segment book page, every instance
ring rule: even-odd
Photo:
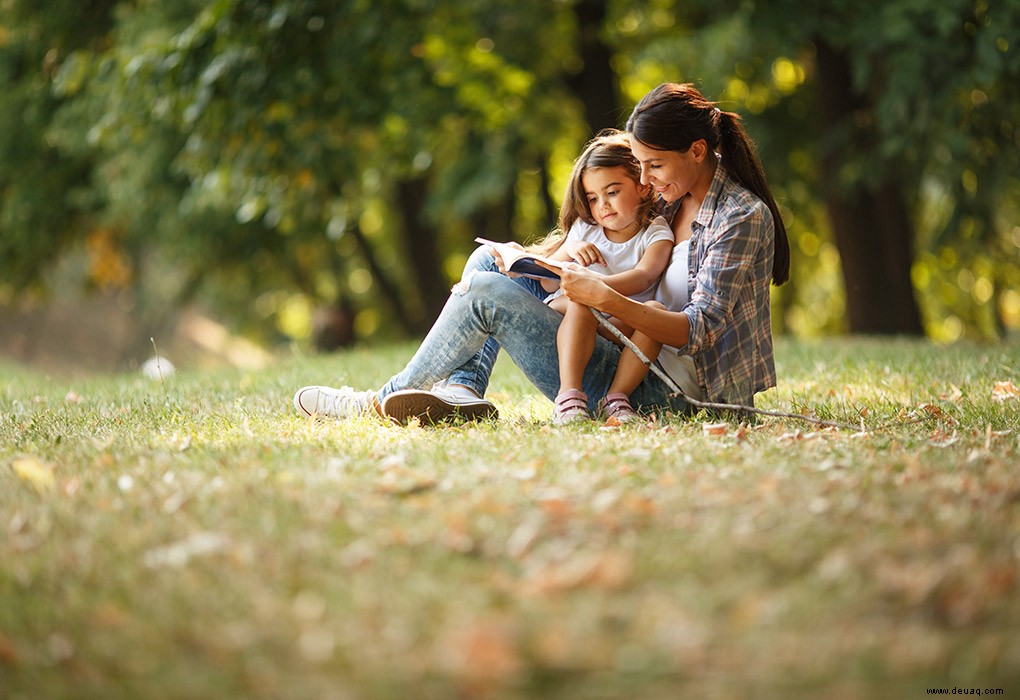
[[[474,240],[479,243],[493,247],[500,255],[508,271],[523,276],[541,279],[559,279],[559,275],[539,265],[534,261],[540,261],[555,268],[562,269],[562,262],[534,254],[512,245],[501,243],[479,237]]]

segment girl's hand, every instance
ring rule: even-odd
[[[570,240],[564,243],[563,248],[566,255],[572,260],[586,267],[594,264],[605,265],[606,263],[604,256],[597,246],[590,242],[574,240]]]

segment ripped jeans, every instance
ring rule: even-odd
[[[484,397],[498,352],[502,347],[530,381],[551,401],[559,390],[559,368],[556,338],[562,316],[541,301],[547,295],[537,280],[508,277],[498,272],[493,259],[484,246],[473,253],[467,264],[461,281],[456,284],[440,315],[417,351],[402,371],[390,379],[378,392],[380,400],[391,392],[404,389],[428,389],[440,381],[467,386]],[[605,338],[597,336],[593,354],[584,373],[582,388],[589,398],[589,406],[593,411],[612,383],[621,349]],[[688,409],[686,402],[671,396],[669,388],[654,374],[649,374],[631,395],[632,404],[637,408],[667,407],[681,412]]]

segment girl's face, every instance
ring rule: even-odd
[[[648,191],[647,187],[637,183],[623,166],[589,168],[582,174],[582,183],[590,212],[595,222],[606,230],[624,234],[635,233],[643,226],[639,216]]]
[[[641,182],[650,185],[658,195],[667,202],[677,201],[694,189],[702,175],[702,165],[703,157],[699,159],[698,154],[702,149],[696,148],[697,142],[684,153],[666,150],[655,150],[632,138],[631,149],[641,166]]]

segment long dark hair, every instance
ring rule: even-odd
[[[780,285],[788,281],[790,274],[790,250],[786,229],[753,142],[744,129],[740,115],[720,110],[691,84],[664,83],[645,95],[636,106],[627,122],[626,130],[636,140],[652,149],[685,153],[694,141],[704,138],[709,149],[722,155],[726,168],[739,183],[762,200],[770,210],[774,223],[774,255],[772,278],[773,284]]]

